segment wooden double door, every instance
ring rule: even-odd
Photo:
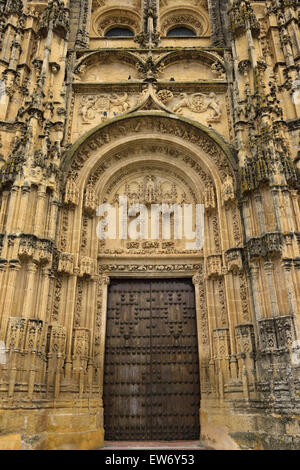
[[[197,333],[194,288],[190,279],[159,280],[111,280],[108,293],[107,326],[104,375],[104,423],[106,440],[184,440],[199,439],[200,430],[199,421],[200,392]]]

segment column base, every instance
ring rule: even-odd
[[[251,408],[235,409],[233,404],[211,399],[201,404],[200,416],[201,430],[201,444],[217,450],[297,450],[300,446],[300,438],[299,434],[300,422],[300,416],[291,414],[285,415],[281,415],[273,413],[269,413]]]
[[[63,406],[59,408],[39,409],[0,409],[0,434],[0,450],[90,450],[99,448],[104,445],[103,408],[93,408],[83,407],[73,408]]]

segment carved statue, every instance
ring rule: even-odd
[[[79,201],[79,191],[76,184],[72,179],[68,179],[66,183],[65,192],[65,196],[64,201],[66,204],[77,205]]]
[[[92,214],[95,212],[97,204],[97,199],[94,188],[91,184],[88,184],[86,188],[85,194],[84,205],[85,210],[89,213]]]
[[[222,188],[222,194],[223,202],[225,203],[227,202],[235,199],[235,194],[234,189],[233,178],[229,175],[227,175],[223,183]]]
[[[204,205],[205,209],[212,209],[216,207],[215,198],[214,189],[212,184],[209,184],[206,188],[204,192]]]
[[[156,189],[155,180],[153,176],[148,176],[145,182],[145,201],[150,203],[155,202],[156,198]]]

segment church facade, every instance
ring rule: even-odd
[[[96,449],[106,440],[198,440],[217,449],[294,449],[300,446],[300,210],[299,206],[300,68],[300,9],[297,0],[39,0],[0,0],[0,449]],[[199,209],[203,242],[190,247],[195,225],[182,232],[181,208],[195,221]],[[164,227],[154,228],[153,207],[160,209],[167,207]]]

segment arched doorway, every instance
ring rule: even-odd
[[[200,366],[201,408],[207,399],[219,400],[224,390],[224,381],[240,378],[242,369],[237,351],[241,348],[235,325],[250,322],[247,283],[241,260],[242,231],[236,196],[235,162],[224,142],[211,131],[186,119],[174,118],[160,111],[140,111],[96,128],[74,146],[65,163],[66,177],[63,208],[61,212],[59,232],[61,252],[65,262],[61,264],[61,277],[58,283],[62,298],[56,317],[61,318],[67,304],[70,312],[67,323],[72,340],[67,346],[70,356],[76,357],[77,363],[86,367],[87,357],[92,357],[95,372],[90,381],[97,384],[102,398],[104,371],[109,372],[109,364],[105,364],[105,352],[108,312],[113,306],[109,284],[129,279],[132,286],[144,279],[151,290],[151,282],[166,283],[170,278],[174,284],[182,279],[193,280],[194,289],[198,355],[197,362]],[[170,228],[170,238],[164,237],[161,231],[157,238],[134,238],[98,239],[97,232],[99,218],[97,211],[98,204],[108,204],[115,209],[117,224],[116,234],[120,234],[119,196],[126,196],[129,204],[143,204],[146,208],[156,203],[203,205],[205,245],[193,250],[187,249],[187,238],[176,238]],[[65,276],[68,271],[68,260],[77,266],[75,275]],[[119,319],[118,334],[126,340],[125,323],[121,332],[121,321],[135,321]],[[99,405],[103,417],[103,405],[101,399]],[[124,436],[116,428],[116,436]],[[148,439],[150,435],[146,433],[141,438]],[[124,414],[132,415],[132,409]],[[169,331],[170,338],[175,336]],[[149,313],[152,309],[150,300]]]

